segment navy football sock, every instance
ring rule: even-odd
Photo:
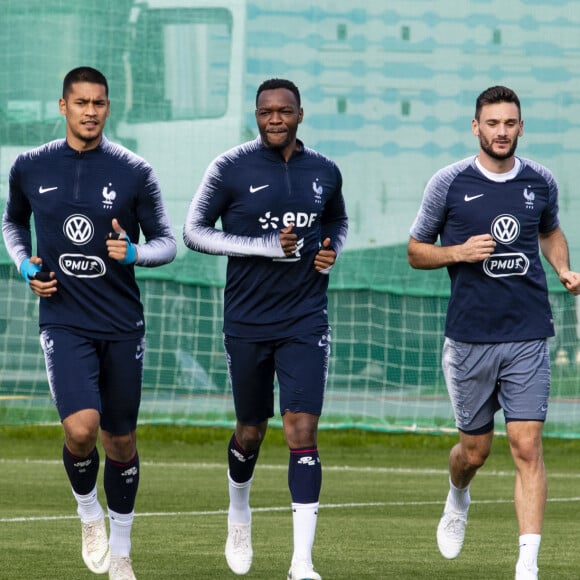
[[[63,449],[63,463],[73,490],[80,495],[87,495],[95,488],[96,484],[99,467],[99,456],[96,446],[93,450],[87,457],[83,458],[78,457],[72,454],[64,444]]]
[[[230,440],[228,450],[228,460],[229,474],[232,480],[237,483],[244,483],[248,481],[252,478],[254,470],[259,454],[259,449],[249,452],[244,450],[238,443],[234,433]]]
[[[322,471],[318,451],[316,447],[309,448],[290,449],[290,454],[288,476],[288,483],[293,503],[309,504],[318,502],[322,483]]]
[[[128,514],[133,511],[139,483],[139,457],[137,453],[129,463],[122,463],[116,462],[107,457],[105,461],[104,480],[104,486],[107,499],[107,506],[114,511],[120,514]]]

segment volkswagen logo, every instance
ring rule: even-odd
[[[494,219],[492,223],[491,230],[492,235],[495,240],[501,243],[507,244],[512,242],[518,238],[520,231],[520,225],[518,220],[513,216],[506,214],[502,214]]]
[[[68,217],[65,221],[63,227],[63,231],[66,237],[75,245],[83,245],[89,242],[93,238],[94,232],[94,226],[90,219],[83,215],[79,214],[75,214]]]

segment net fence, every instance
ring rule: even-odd
[[[89,4],[68,0],[0,0],[0,203],[5,204],[8,170],[19,152],[65,134],[57,103],[64,74],[81,63],[102,69],[109,79],[112,110],[106,134],[144,156],[158,172],[178,241],[187,205],[208,163],[221,152],[256,134],[253,99],[259,82],[273,76],[292,78],[301,89],[305,116],[299,134],[306,144],[334,158],[342,170],[351,226],[347,248],[330,276],[329,315],[333,330],[332,353],[322,427],[443,432],[454,427],[440,365],[449,282],[445,271],[413,272],[406,262],[406,239],[425,184],[436,169],[474,152],[476,144],[469,130],[475,98],[482,89],[499,83],[514,87],[522,100],[526,131],[518,152],[548,165],[559,179],[562,222],[577,270],[580,256],[580,231],[575,225],[580,199],[575,190],[578,146],[576,122],[580,107],[580,15],[571,1],[526,0],[477,2],[368,2],[285,0],[273,3],[268,0],[110,0]],[[233,417],[221,332],[225,259],[191,253],[181,244],[176,262],[155,270],[138,270],[148,329],[141,422],[231,425]],[[4,291],[0,305],[0,425],[58,421],[51,401],[38,336],[36,299],[24,285],[0,243],[0,279]],[[550,272],[549,281],[557,334],[550,342],[553,385],[546,434],[568,437],[580,437],[580,366],[576,304]]]
[[[453,429],[453,420],[440,367],[448,282],[446,276],[430,275],[428,283],[421,273],[409,271],[403,246],[346,254],[337,265],[329,297],[329,316],[333,330],[332,353],[322,426],[329,428],[357,428],[387,431],[418,431],[443,432]],[[231,425],[234,419],[222,341],[222,286],[198,281],[189,277],[188,273],[203,271],[209,260],[192,254],[178,259],[177,263],[139,277],[147,323],[147,340],[141,421],[154,423]],[[38,336],[36,300],[10,265],[3,265],[0,270],[8,316],[0,321],[0,363],[3,369],[0,384],[0,424],[58,421],[50,397]],[[573,298],[558,289],[557,280],[553,280],[552,302],[557,326],[557,336],[550,343],[553,364],[550,418],[546,425],[546,434],[571,437],[580,435],[580,376],[576,369],[576,318]],[[368,271],[376,272],[371,280]]]

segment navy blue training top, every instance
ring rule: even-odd
[[[172,261],[176,254],[176,243],[156,177],[150,165],[140,157],[103,137],[101,144],[93,150],[78,152],[70,147],[64,139],[51,142],[18,156],[11,169],[9,181],[9,194],[3,218],[3,234],[6,247],[17,267],[33,254],[30,222],[33,214],[36,237],[36,253],[43,261],[43,271],[54,271],[58,282],[58,290],[51,298],[40,298],[39,324],[41,328],[49,326],[64,326],[90,337],[114,339],[138,337],[144,334],[143,311],[133,265],[124,265],[108,257],[105,242],[107,234],[112,231],[111,221],[115,217],[137,247],[139,266],[156,266]],[[141,231],[146,243],[138,243]]]
[[[326,328],[328,323],[326,290],[328,286],[328,275],[315,270],[313,262],[323,240],[328,237],[334,250],[340,254],[346,239],[348,224],[342,190],[342,179],[339,169],[331,160],[299,143],[300,148],[286,163],[279,151],[267,148],[257,139],[234,148],[220,156],[210,165],[191,203],[184,226],[184,242],[191,249],[205,253],[229,256],[224,301],[224,334],[250,340],[266,340],[287,337]],[[280,230],[291,223],[295,224],[293,231],[298,237],[298,248],[294,255],[285,258],[279,239]],[[221,218],[221,230],[214,226]]]
[[[544,167],[528,159],[516,158],[518,169],[505,181],[498,182],[485,176],[476,165],[476,157],[470,157],[442,169],[432,177],[426,188],[421,207],[409,233],[420,242],[435,243],[439,237],[442,246],[462,244],[471,236],[490,233],[497,244],[493,254],[483,262],[455,264],[447,268],[452,284],[447,313],[445,336],[465,342],[506,342],[539,339],[554,335],[554,329],[548,294],[546,278],[540,258],[538,234],[551,232],[559,225],[558,212],[558,188],[552,173]]]

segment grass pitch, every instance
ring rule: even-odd
[[[472,503],[463,553],[454,561],[447,561],[438,554],[435,533],[447,491],[447,455],[455,437],[381,434],[361,431],[321,431],[318,441],[323,465],[323,486],[314,554],[315,567],[325,580],[370,579],[513,580],[517,553],[517,530],[513,505],[514,471],[505,438],[496,438],[491,456],[472,484]],[[154,426],[139,426],[139,447],[142,469],[133,535],[133,561],[137,579],[205,579],[226,580],[238,577],[229,571],[223,555],[227,514],[226,448],[231,432],[224,429]],[[95,577],[84,567],[80,553],[80,524],[61,461],[62,437],[60,427],[23,427],[0,427],[0,579],[80,580]],[[292,545],[292,525],[287,478],[288,453],[280,431],[272,429],[267,435],[256,471],[252,493],[254,561],[248,580],[285,579],[290,561]],[[542,580],[578,580],[580,576],[580,468],[580,440],[545,440],[545,454],[549,477],[549,497],[539,563]],[[101,474],[98,493],[104,503]]]

